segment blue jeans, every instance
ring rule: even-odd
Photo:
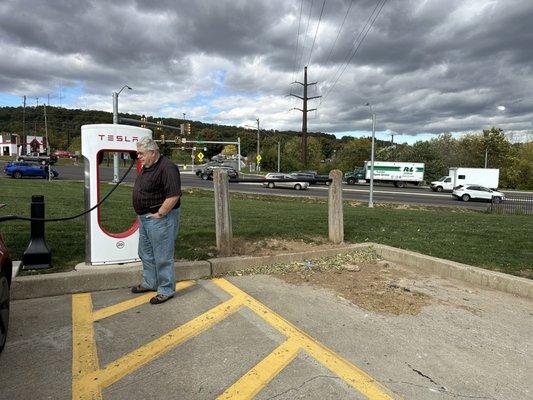
[[[157,290],[158,293],[167,296],[173,295],[175,291],[174,252],[174,244],[179,230],[180,208],[171,210],[167,215],[159,219],[146,219],[147,214],[139,216],[139,240],[138,253],[143,265],[143,272],[141,286],[145,288]]]

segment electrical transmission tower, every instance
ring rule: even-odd
[[[301,161],[306,168],[308,164],[307,147],[307,113],[311,111],[315,111],[317,108],[309,109],[307,107],[307,101],[313,99],[319,98],[323,96],[318,96],[308,97],[308,92],[307,88],[312,85],[316,85],[317,82],[309,83],[307,81],[307,65],[304,69],[304,83],[296,81],[294,82],[303,86],[303,97],[291,93],[290,95],[298,98],[303,101],[303,109],[297,108],[292,108],[303,112],[302,129],[301,152]]]

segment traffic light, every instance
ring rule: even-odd
[[[162,125],[164,123],[162,122],[164,121],[161,120],[157,121],[157,123],[158,125]],[[160,126],[159,126],[157,127],[156,128],[157,131],[162,131],[162,127]]]
[[[175,144],[180,144],[181,142],[181,138],[177,136],[175,138]]]
[[[160,136],[160,141],[163,146],[165,143],[165,137],[162,133]]]
[[[141,120],[141,122],[146,122],[146,116],[144,115],[142,115]],[[146,125],[141,123],[140,127],[142,128],[146,128]]]
[[[185,127],[186,133],[187,134],[191,134],[191,125],[190,123],[186,123]]]

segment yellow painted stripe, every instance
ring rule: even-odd
[[[237,399],[241,400],[253,398],[296,357],[300,349],[298,343],[290,339],[283,343],[236,382],[221,395],[217,398],[220,400]]]
[[[150,292],[126,301],[94,311],[93,314],[93,320],[95,321],[103,319],[111,316],[128,310],[149,302],[150,298],[152,298],[155,294],[155,292]],[[183,290],[192,286],[195,284],[195,281],[184,281],[176,283],[176,291]]]
[[[270,324],[289,338],[296,341],[300,346],[319,362],[336,374],[348,384],[372,400],[386,400],[393,399],[392,395],[373,378],[360,369],[315,340],[311,337],[287,321],[264,305],[247,294],[226,280],[220,279],[213,279],[213,282],[231,295],[242,299],[243,303]]]
[[[102,387],[106,387],[114,383],[144,365],[168,351],[209,328],[233,313],[240,308],[242,304],[239,299],[230,299],[196,318],[141,347],[107,365],[106,367],[93,375],[92,379],[99,380]]]
[[[73,347],[72,370],[72,399],[81,400],[98,400],[102,399],[101,393],[99,387],[86,379],[87,375],[94,373],[99,369],[99,365],[93,328],[92,305],[91,294],[76,294],[72,296],[72,327]]]

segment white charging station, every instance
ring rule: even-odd
[[[144,136],[152,137],[152,131],[144,128],[117,124],[95,124],[81,126],[82,139],[81,144],[81,153],[84,158],[85,172],[85,203],[86,209],[92,208],[101,200],[99,195],[100,177],[99,160],[101,161],[104,152],[129,152],[136,151],[136,143]],[[90,265],[123,263],[139,261],[138,252],[139,229],[137,220],[132,221],[132,225],[125,232],[115,233],[109,232],[102,227],[100,217],[100,206],[86,215],[86,252],[85,263]],[[140,171],[140,165],[137,161],[137,172]],[[132,203],[123,205],[125,207],[132,207]]]

